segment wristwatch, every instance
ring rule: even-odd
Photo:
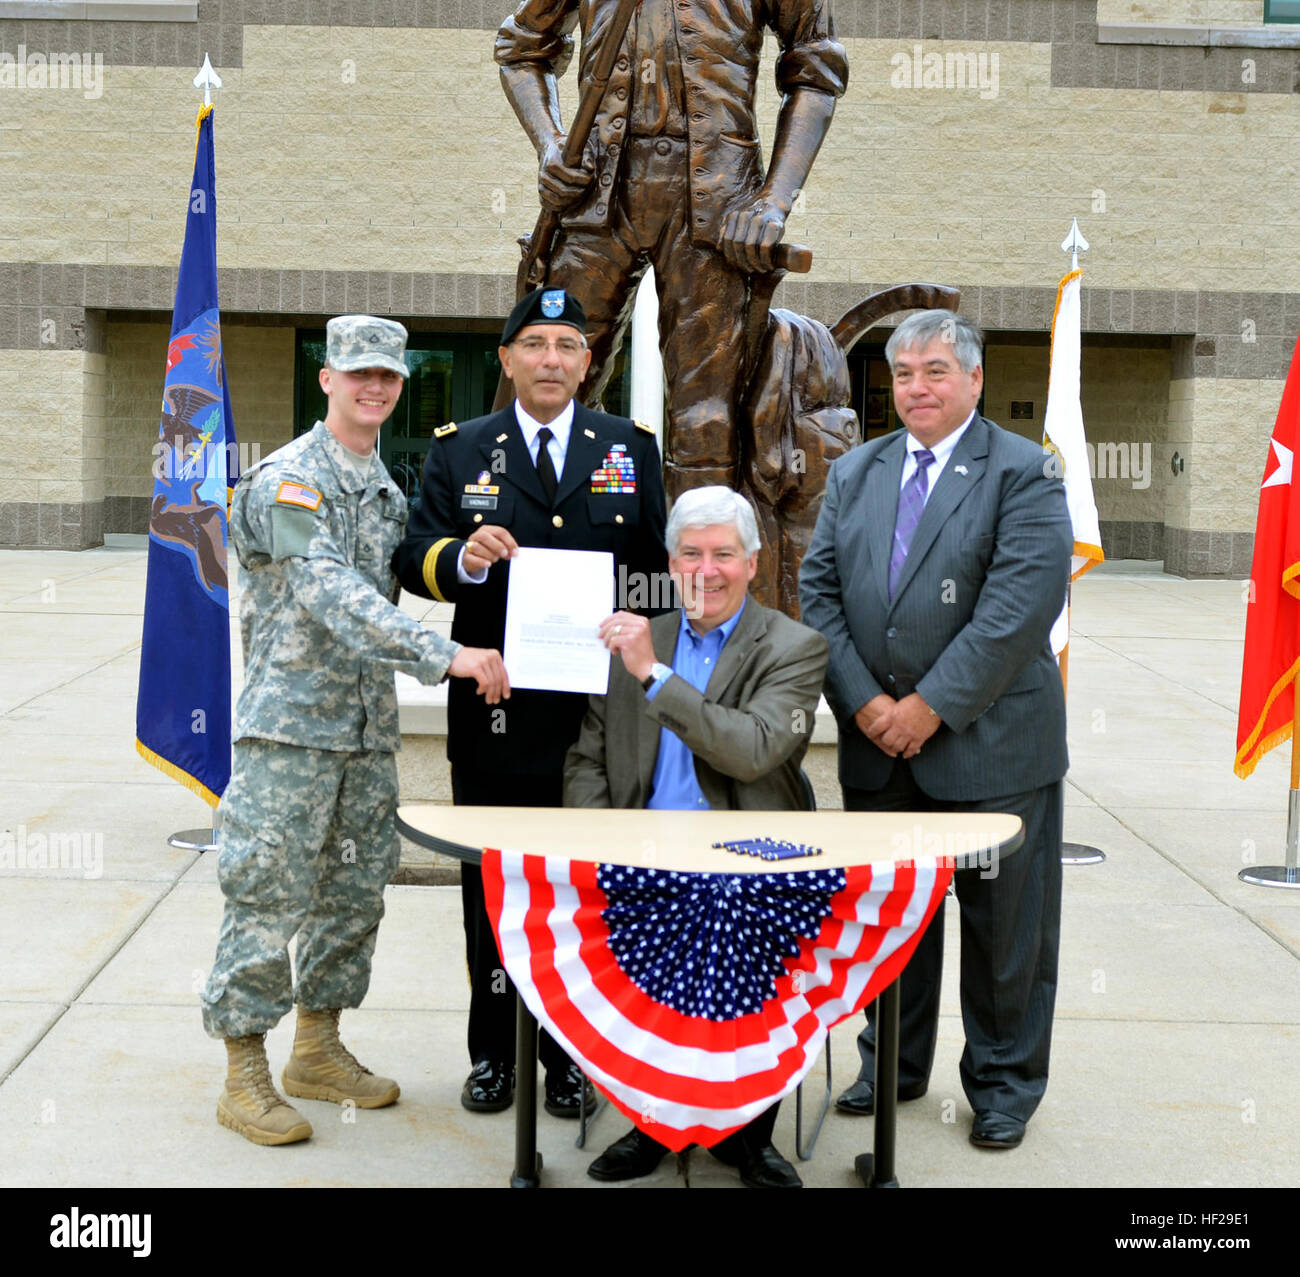
[[[659,679],[664,678],[672,674],[672,667],[656,661],[652,666],[650,673],[642,682],[643,688],[648,691]]]

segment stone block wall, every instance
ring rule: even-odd
[[[501,92],[490,49],[509,0],[369,0],[350,6],[293,0],[199,0],[197,23],[0,20],[0,51],[79,51],[101,63],[99,81],[53,88],[0,83],[0,150],[13,177],[0,187],[0,544],[94,545],[105,527],[137,527],[147,477],[127,454],[153,432],[161,353],[144,350],[168,320],[192,163],[195,69],[207,49],[226,83],[215,99],[221,295],[240,439],[286,437],[293,328],[359,308],[442,324],[499,318],[510,308],[519,234],[536,218],[535,158]],[[986,0],[839,0],[833,12],[852,64],[850,86],[786,235],[814,248],[813,274],[784,283],[777,301],[831,321],[874,287],[918,277],[961,286],[965,308],[992,333],[1047,332],[1069,219],[1077,214],[1093,249],[1085,258],[1084,330],[1095,337],[1151,337],[1170,365],[1163,393],[1158,352],[1148,362],[1099,343],[1084,356],[1090,432],[1099,441],[1152,443],[1153,475],[1169,469],[1155,445],[1187,442],[1186,469],[1161,489],[1100,491],[1104,518],[1145,553],[1156,521],[1186,537],[1237,536],[1227,560],[1238,564],[1252,526],[1263,450],[1300,320],[1300,261],[1291,250],[1300,113],[1297,48],[1160,44],[1155,26],[1258,25],[1263,1]],[[760,75],[760,128],[769,146],[779,104],[768,65]],[[1110,43],[1115,24],[1152,25],[1151,42]],[[1177,402],[1193,439],[1160,435]],[[26,436],[34,413],[45,421],[46,449],[34,454]],[[560,89],[567,119],[577,96],[572,72]],[[1239,383],[1251,386],[1244,420],[1224,408],[1242,401]],[[1193,562],[1175,547],[1170,564]]]

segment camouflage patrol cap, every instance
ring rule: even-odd
[[[407,330],[399,322],[362,314],[338,316],[327,322],[326,365],[343,372],[382,366],[400,373],[405,378],[410,376],[405,360]]]
[[[501,346],[509,346],[522,328],[535,324],[553,324],[570,326],[585,336],[587,319],[584,309],[578,299],[564,289],[542,288],[530,292],[517,303],[507,320],[502,333]]]

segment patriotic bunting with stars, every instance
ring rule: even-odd
[[[831,1027],[864,1007],[901,972],[943,896],[954,870],[950,857],[851,868],[700,874],[592,863],[488,849],[481,863],[487,906],[506,969],[532,1013],[616,1106],[644,1131],[675,1151],[695,1143],[709,1148],[793,1090],[813,1065]]]

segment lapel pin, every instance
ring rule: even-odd
[[[594,431],[588,428],[584,428],[583,434],[587,437],[593,439],[596,437]]]
[[[502,433],[496,437],[495,442],[504,442],[508,437],[508,433]]]
[[[967,475],[968,471],[966,466],[962,465],[958,465],[954,467],[956,473],[964,475]]]

